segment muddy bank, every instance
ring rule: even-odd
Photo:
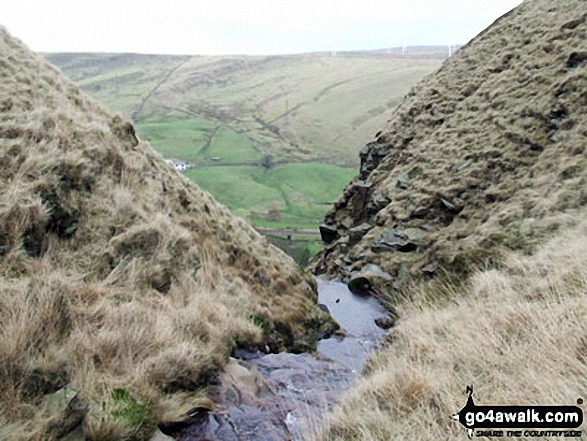
[[[211,439],[234,440],[303,440],[306,434],[319,426],[321,413],[335,404],[339,396],[350,388],[384,331],[375,325],[374,320],[387,313],[373,297],[363,297],[352,294],[344,283],[336,281],[326,281],[318,279],[319,303],[323,305],[340,324],[345,333],[345,337],[333,337],[319,341],[316,355],[284,353],[267,355],[242,351],[237,352],[238,359],[232,358],[213,391],[213,397],[217,407],[211,412],[196,412],[189,423],[162,428],[177,440],[188,441]]]

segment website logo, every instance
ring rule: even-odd
[[[473,386],[467,386],[468,399],[466,404],[458,413],[451,415],[452,419],[459,422],[466,428],[469,439],[475,435],[489,437],[554,437],[558,436],[565,437],[581,437],[581,430],[572,430],[580,427],[583,422],[583,410],[577,406],[559,406],[537,405],[511,406],[478,406],[473,402]],[[584,400],[578,399],[577,404],[582,405]],[[506,430],[492,430],[494,429],[508,429]]]

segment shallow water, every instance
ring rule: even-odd
[[[252,440],[287,440],[302,441],[309,429],[319,427],[323,413],[335,405],[340,395],[350,389],[384,331],[375,325],[374,320],[387,314],[375,298],[353,295],[344,284],[338,281],[328,281],[317,279],[320,303],[326,306],[345,332],[345,338],[332,337],[318,342],[317,355],[284,353],[263,355],[259,352],[240,351],[235,355],[241,359],[231,359],[217,386],[212,389],[217,409],[190,422],[186,422],[168,431],[176,440],[189,441],[212,439],[247,441]]]
[[[344,339],[333,337],[318,342],[317,350],[319,354],[323,355],[357,372],[361,371],[367,359],[384,332],[381,328],[375,325],[374,320],[385,315],[386,311],[375,298],[368,296],[359,296],[352,293],[345,284],[337,280],[329,281],[317,279],[319,298],[318,302],[327,306],[331,314],[338,322],[346,334]]]

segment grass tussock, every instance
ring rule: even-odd
[[[269,345],[272,350],[310,348],[316,336],[311,332],[327,318],[315,306],[316,294],[312,279],[298,270],[293,261],[163,161],[148,145],[136,137],[132,126],[93,103],[51,66],[0,29],[0,281],[0,439],[56,439],[81,420],[88,440],[140,439],[149,435],[157,423],[181,419],[190,408],[212,405],[205,395],[205,387],[236,346]],[[76,393],[65,416],[49,406],[50,397],[66,386]]]
[[[451,298],[446,298],[447,288],[438,286],[440,301],[435,301],[429,286],[413,294],[413,298],[399,306],[402,317],[388,338],[390,345],[371,360],[358,386],[329,417],[327,428],[313,438],[324,440],[455,439],[465,436],[462,427],[448,416],[460,410],[466,401],[465,385],[474,385],[476,402],[480,404],[551,404],[572,405],[587,393],[587,225],[583,220],[579,225],[566,230],[541,247],[531,256],[511,253],[507,255],[500,270],[479,271],[465,284],[453,288]]]

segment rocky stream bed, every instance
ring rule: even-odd
[[[207,440],[302,440],[320,424],[321,415],[335,404],[339,396],[350,388],[371,352],[385,331],[375,324],[375,320],[386,316],[386,312],[375,298],[359,296],[350,292],[345,284],[337,281],[326,281],[318,279],[319,304],[335,318],[345,332],[345,338],[335,336],[319,341],[316,355],[287,353],[271,354],[241,351],[235,354],[238,358],[231,359],[214,390],[214,399],[217,404],[216,410],[195,415],[191,423],[163,429],[176,440],[186,441]]]

